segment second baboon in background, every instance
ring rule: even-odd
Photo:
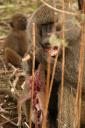
[[[24,56],[27,50],[27,44],[28,46],[26,31],[27,23],[27,19],[25,15],[21,14],[16,14],[12,16],[9,23],[11,28],[11,32],[10,33],[7,37],[5,41],[4,50],[5,59],[6,63],[10,62],[11,63],[15,66],[20,66],[22,57]]]

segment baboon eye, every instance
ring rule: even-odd
[[[44,48],[50,48],[50,46],[51,48],[50,43],[49,44],[48,42],[44,44]]]
[[[51,44],[47,42],[48,43],[43,44],[46,46],[49,46]]]

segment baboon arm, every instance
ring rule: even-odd
[[[20,65],[21,61],[21,56],[15,51],[14,50],[7,47],[6,49],[5,47],[5,58],[6,62],[9,62],[16,66]]]

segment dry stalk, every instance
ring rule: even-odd
[[[10,73],[13,73],[13,71],[5,71],[7,72],[0,70],[0,75],[6,74],[4,75],[6,75]]]
[[[60,97],[59,110],[59,119],[61,120],[62,107],[63,99],[64,85],[64,74],[65,60],[65,47],[63,45],[62,52],[62,73],[61,82],[61,86]],[[63,29],[62,33],[61,37],[62,35],[63,41],[65,39],[64,30],[64,25],[65,15],[66,14],[62,13],[62,20],[63,18],[62,29]],[[65,7],[64,6],[64,0],[62,2],[62,9],[63,11]]]
[[[12,68],[13,72],[10,76],[10,80],[15,76],[18,71],[19,73],[19,68],[17,68],[13,65],[11,63],[7,64]]]
[[[30,120],[29,124],[30,128],[31,128],[32,123],[31,120],[32,111],[33,101],[34,87],[34,79],[35,75],[34,77],[35,65],[35,23],[33,23],[33,31],[32,29],[33,37],[33,57],[32,70],[32,93],[31,91],[32,95],[31,93],[31,99],[30,112]]]
[[[12,89],[15,90],[17,85],[17,84],[19,80],[19,77],[16,77],[14,81],[13,80]]]
[[[24,125],[28,128],[30,128],[28,124],[25,122]]]
[[[48,93],[46,99],[45,106],[44,117],[42,125],[42,128],[46,128],[46,120],[48,107],[51,93],[52,89],[53,83],[55,72],[56,67],[57,63],[58,53],[55,58],[54,64],[53,67],[52,77],[50,82],[50,86],[49,84],[47,85],[45,86],[49,86],[49,91],[47,90]],[[49,70],[50,70],[48,66],[48,70],[47,68],[48,72],[47,75],[48,73],[47,77],[48,79],[49,74]],[[47,82],[49,83],[49,81]],[[49,57],[48,56],[48,58],[49,58]]]
[[[58,53],[55,58],[54,64],[53,67],[52,78],[51,79],[49,92],[48,97],[48,103],[49,105],[49,101],[50,97],[53,84],[53,82],[55,74],[56,64],[57,66]]]
[[[5,63],[3,58],[0,56],[0,59],[3,65],[4,69],[4,70],[5,75],[7,71],[8,71]]]
[[[8,122],[18,119],[16,118],[18,117],[14,118],[10,120],[9,119],[1,123],[0,123],[0,128],[1,128],[1,126],[2,126],[7,123],[10,123]],[[12,124],[16,126],[17,128],[17,125],[13,122]],[[2,115],[1,114],[1,116],[2,116]]]
[[[54,20],[53,32],[56,33],[56,22],[55,11],[53,12],[54,14],[54,18],[53,16]],[[56,8],[56,4],[55,0],[53,0],[53,7]]]
[[[83,75],[84,62],[84,58],[85,46],[84,42],[85,44],[85,38],[84,40],[85,36],[85,30],[84,32],[85,28],[85,23],[83,23],[81,27],[83,28],[81,28],[82,32],[80,46],[80,54],[79,67],[78,81],[77,88],[76,100],[75,107],[75,117],[74,124],[74,128],[80,128],[80,123],[81,111],[81,107],[82,93],[82,89]]]
[[[48,54],[48,59],[47,63],[48,61],[47,70],[47,78],[46,82],[47,82],[46,86],[46,90],[45,94],[46,92],[45,98],[46,98],[45,102],[45,106],[44,117],[42,125],[42,128],[46,128],[46,120],[48,109],[49,102],[52,88],[53,84],[53,83],[55,72],[57,62],[58,54],[56,55],[53,67],[53,69],[51,81],[50,80],[50,58],[51,60],[50,56],[51,57],[49,53]],[[55,27],[56,23],[55,14],[55,10],[54,13],[54,20],[53,33],[57,32],[56,31]],[[55,0],[53,0],[53,6],[55,7],[56,4],[54,3],[56,3]]]
[[[49,88],[50,82],[50,58],[51,60],[50,56],[51,57],[49,53],[48,54],[48,59],[47,72],[47,78],[46,83],[47,81],[46,86],[46,101],[48,97]],[[47,101],[46,102],[47,104]]]
[[[51,60],[50,56],[51,57],[49,53],[48,54],[48,59],[47,63],[48,61],[47,68],[47,78],[46,83],[45,96],[45,100],[46,98],[45,102],[44,111],[44,115],[42,124],[42,128],[46,128],[46,121],[47,113],[47,109],[48,103],[47,105],[48,101],[48,95],[49,91],[50,79],[50,58]]]
[[[50,82],[48,95],[46,99],[46,103],[45,112],[45,118],[44,119],[45,121],[43,121],[43,126],[42,124],[43,127],[41,128],[45,128],[46,127],[46,120],[48,107],[51,94],[53,83],[55,72],[56,67],[57,63],[58,53],[55,58],[54,65],[53,66],[52,77]],[[45,124],[44,125],[44,123],[45,123]]]
[[[53,83],[55,72],[56,67],[57,63],[58,53],[55,58],[54,65],[53,66],[52,77],[50,83],[48,95],[46,101],[46,102],[45,115],[42,126],[42,128],[45,128],[46,124],[43,123],[47,123],[44,121],[46,121],[47,113],[49,102],[52,89]]]
[[[3,115],[0,115],[2,117],[8,121],[6,122],[9,122],[15,126],[17,126],[15,122],[14,122],[10,119],[7,117]],[[1,125],[1,124],[0,123],[0,125]]]
[[[8,114],[9,112],[5,110],[5,109],[0,106],[0,114]]]

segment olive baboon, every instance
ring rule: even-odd
[[[55,34],[57,39],[58,39],[58,44],[55,44],[54,46],[53,42],[49,42],[49,38],[51,37],[52,30],[53,24],[54,26],[53,15],[53,11],[46,6],[44,5],[42,5],[29,19],[30,21],[27,28],[29,42],[28,51],[28,52],[31,56],[32,52],[32,23],[35,22],[36,24],[36,64],[42,63],[44,65],[44,69],[46,73],[47,71],[47,60],[48,54],[47,50],[53,48],[52,50],[57,52],[57,50],[59,55],[58,57],[58,61],[56,66],[56,70],[54,80],[53,86],[50,99],[48,110],[48,118],[50,123],[50,128],[55,128],[57,127],[56,120],[58,112],[58,103],[59,101],[58,100],[60,97],[59,93],[60,95],[59,87],[61,83],[62,69],[62,40],[63,40],[61,35],[63,31],[62,24],[60,25],[62,17],[62,14],[60,13],[56,14],[56,30]],[[67,46],[65,49],[65,64],[64,83],[64,94],[63,98],[62,115],[62,120],[59,121],[62,123],[59,123],[59,128],[64,128],[68,127],[70,128],[74,128],[74,120],[75,114],[74,116],[75,101],[75,97],[77,85],[78,77],[78,70],[79,60],[80,46],[81,28],[77,25],[80,24],[77,20],[75,16],[66,14],[65,16],[64,23],[64,32],[65,40],[64,40],[67,45]],[[85,100],[83,99],[81,107],[82,107],[81,112],[81,126],[84,125],[85,125],[84,115],[85,111]],[[85,79],[85,74],[84,72],[83,79],[83,83],[82,81],[83,87],[83,92],[82,92],[85,99],[85,85],[84,87]],[[50,65],[51,63],[51,70],[52,68],[54,63],[55,55],[52,55]],[[30,64],[29,62],[26,72],[28,73],[30,68],[29,69]],[[84,57],[84,61],[85,63],[85,59]]]
[[[27,44],[28,46],[27,39],[26,30],[27,24],[27,20],[26,16],[25,16],[22,14],[16,14],[11,17],[13,18],[11,18],[9,23],[11,28],[11,32],[10,33],[7,37],[5,41],[4,49],[5,59],[6,62],[9,62],[16,66],[20,66],[21,60],[23,56],[24,56],[26,51],[27,51]]]

